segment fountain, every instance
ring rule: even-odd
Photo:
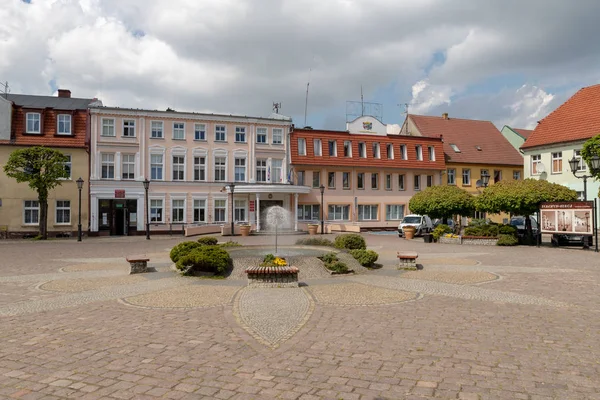
[[[266,211],[266,219],[267,229],[275,229],[275,255],[277,255],[278,249],[278,234],[279,228],[290,225],[291,220],[290,216],[290,212],[286,210],[280,206],[271,206]]]

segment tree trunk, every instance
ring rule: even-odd
[[[532,245],[533,243],[533,234],[531,221],[529,216],[528,214],[525,218],[525,226],[526,230],[527,244]]]
[[[40,231],[39,234],[41,240],[46,240],[48,236],[47,229],[47,213],[48,207],[47,198],[47,194],[39,193],[38,196],[38,200],[40,208],[40,212],[39,227]]]

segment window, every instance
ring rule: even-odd
[[[234,221],[239,223],[240,222],[247,222],[246,213],[246,200],[235,200],[234,203],[234,214],[235,216]]]
[[[513,171],[513,180],[520,180],[521,178],[521,171]]]
[[[282,144],[283,136],[283,129],[281,128],[273,128],[272,131],[272,144]]]
[[[577,199],[580,201],[584,201],[586,200],[584,195],[585,193],[581,191],[577,191],[576,193],[577,195]]]
[[[71,155],[66,155],[64,156],[68,159],[67,160],[64,164],[65,171],[66,171],[68,175],[65,179],[71,179],[72,175],[72,160]]]
[[[336,173],[334,172],[328,172],[328,188],[331,189],[335,189],[336,185]]]
[[[405,145],[400,145],[401,158],[402,160],[406,160],[408,159],[407,154],[407,146]]]
[[[235,181],[240,182],[245,182],[246,180],[246,158],[235,158],[234,161],[234,177]]]
[[[378,190],[378,173],[371,173],[371,188],[376,190],[377,188]]]
[[[350,189],[350,173],[348,172],[342,172],[343,180],[343,189]]]
[[[57,134],[62,135],[69,135],[72,133],[71,128],[72,123],[71,125],[72,118],[71,120],[71,115],[61,114],[59,114],[57,120]]]
[[[447,184],[450,185],[455,185],[456,183],[456,170],[454,169],[448,169],[447,172]]]
[[[404,205],[386,205],[386,220],[401,220],[404,216]]]
[[[172,199],[171,217],[173,223],[181,223],[185,222],[185,200],[183,199]]]
[[[542,171],[538,170],[540,169],[541,161],[541,155],[537,154],[539,155],[532,155],[531,158],[532,166],[531,171],[532,175],[539,175]]]
[[[246,128],[244,127],[236,127],[235,130],[235,142],[240,142],[245,143],[246,141]]]
[[[257,159],[256,164],[256,181],[259,182],[266,182],[267,180],[267,160],[265,159]]]
[[[27,113],[26,116],[26,133],[41,133],[41,117],[40,113]]]
[[[352,157],[352,146],[351,141],[344,141],[344,157]]]
[[[423,156],[422,147],[421,145],[416,145],[415,148],[416,152],[416,156],[417,160],[421,161],[423,160]]]
[[[24,225],[39,225],[39,202],[35,200],[25,200],[24,203]]]
[[[313,143],[314,147],[314,156],[322,156],[322,143],[321,139],[314,139]]]
[[[387,144],[386,147],[386,151],[387,159],[394,159],[394,153],[393,144]]]
[[[305,183],[305,171],[297,171],[296,175],[297,177],[297,185],[304,185]]]
[[[332,220],[343,221],[349,220],[349,212],[350,206],[348,205],[329,205],[328,208],[328,220]]]
[[[56,214],[55,219],[57,224],[71,224],[70,200],[56,200],[56,208],[55,210]]]
[[[398,177],[398,185],[399,189],[397,190],[404,191],[405,189],[405,175],[403,174],[399,174]]]
[[[333,141],[328,141],[328,153],[330,157],[337,157],[337,143],[334,139]]]
[[[163,206],[163,200],[161,199],[150,199],[150,221],[153,222],[164,222],[163,217],[164,213]]]
[[[202,199],[194,199],[193,204],[193,222],[196,223],[205,223],[207,222],[206,217],[206,200]]]
[[[214,222],[225,222],[226,220],[226,202],[228,202],[224,199],[215,199],[214,202]]]
[[[151,124],[151,138],[163,138],[163,135],[164,125],[162,121],[152,121]]]
[[[273,159],[271,163],[272,165],[272,174],[271,181],[275,183],[279,183],[283,182],[283,173],[282,164],[283,164],[282,160],[279,160]]]
[[[489,173],[490,172],[486,169],[481,169],[480,172],[480,178],[483,184],[483,177],[486,176],[490,176]]]
[[[174,122],[173,125],[173,133],[172,138],[176,140],[185,140],[185,124],[182,122]]]
[[[427,183],[426,181],[427,187],[432,187],[433,185],[433,175],[427,175]]]
[[[122,179],[127,180],[133,180],[135,177],[135,154],[122,154]]]
[[[562,152],[554,152],[550,155],[552,155],[552,173],[562,173]]]
[[[372,144],[373,158],[380,158],[380,145],[378,142],[375,142]]]
[[[206,157],[200,156],[198,157],[194,157],[194,180],[197,181],[206,181]]]
[[[102,127],[101,136],[105,136],[114,137],[115,135],[115,120],[113,119],[102,119]]]
[[[461,152],[457,145],[455,144],[450,144],[451,148],[457,153],[460,153]]]
[[[161,154],[151,154],[151,179],[154,180],[162,180],[163,178],[163,155]]]
[[[494,183],[500,182],[502,179],[502,171],[500,170],[494,170]]]
[[[183,156],[177,155],[172,157],[172,180],[175,181],[181,181],[185,180],[185,156]]]
[[[378,205],[358,205],[358,220],[361,221],[374,220],[378,220]]]
[[[357,173],[357,188],[360,189],[364,189],[364,173]]]
[[[429,161],[435,161],[435,148],[432,146],[428,146],[428,157]]]
[[[223,125],[216,125],[215,128],[215,141],[226,141],[226,127]]]
[[[214,180],[217,181],[225,181],[226,179],[226,157],[215,157],[214,166]]]
[[[320,207],[317,203],[313,205],[298,205],[298,220],[311,221],[320,220]]]
[[[135,137],[135,120],[123,120],[123,136],[126,137]]]
[[[312,183],[312,187],[315,188],[319,188],[320,186],[320,171],[313,171],[312,176],[313,176]]]
[[[257,128],[256,131],[256,142],[262,144],[266,144],[267,142],[267,128]]]
[[[104,179],[114,179],[114,168],[115,170],[114,161],[114,154],[102,154],[101,159],[101,178]]]
[[[366,158],[366,144],[363,142],[359,142],[358,146],[359,156],[361,158]]]
[[[204,124],[198,124],[198,123],[194,125],[194,140],[199,141],[205,141],[206,139],[206,125]]]
[[[421,188],[421,179],[420,175],[414,175],[414,189],[415,191],[419,191]]]
[[[470,169],[463,169],[462,172],[462,185],[465,186],[470,186],[471,184],[471,173]]]
[[[586,171],[587,169],[587,165],[585,161],[584,159],[583,161],[581,154],[581,150],[575,150],[574,153],[575,158],[579,160],[579,165],[578,163],[577,171]]]
[[[390,174],[386,174],[385,177],[385,190],[391,190],[392,188],[392,175]]]
[[[298,138],[298,155],[301,156],[305,156],[306,154],[306,139],[304,138]]]

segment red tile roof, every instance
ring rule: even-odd
[[[545,145],[563,143],[589,139],[594,136],[600,134],[600,84],[582,88],[564,103],[538,123],[533,133],[521,147],[522,149]]]
[[[516,132],[520,135],[525,139],[528,139],[529,137],[533,132],[533,130],[511,128],[512,130]]]
[[[432,116],[409,115],[408,117],[423,136],[436,137],[442,136],[444,141],[444,152],[446,156],[446,162],[455,163],[489,164],[498,165],[523,165],[523,157],[490,121],[485,121],[454,118],[450,117],[446,119],[442,117]],[[451,145],[455,145],[460,152],[455,151]]]

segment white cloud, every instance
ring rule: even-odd
[[[516,91],[514,98],[514,102],[507,106],[510,110],[510,119],[507,124],[513,127],[529,129],[534,129],[537,121],[541,120],[553,110],[550,106],[555,98],[553,94],[548,93],[538,87],[532,86],[524,85]]]
[[[450,86],[440,85],[431,85],[427,79],[416,82],[412,87],[412,98],[409,107],[409,113],[416,114],[423,114],[427,113],[434,108],[444,104],[449,105],[451,102],[451,96],[453,95],[453,91]]]

